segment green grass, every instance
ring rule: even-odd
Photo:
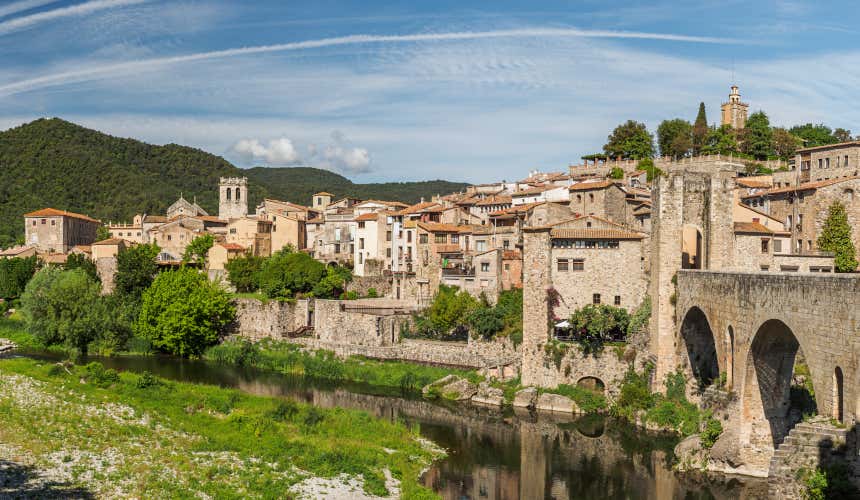
[[[306,352],[300,346],[289,342],[266,340],[256,343],[240,340],[230,340],[208,349],[202,356],[206,359],[217,362],[270,370],[289,375],[300,375],[323,380],[360,383],[378,387],[397,388],[405,392],[420,392],[421,388],[449,374],[458,375],[476,383],[483,379],[475,371],[425,365],[396,361],[381,361],[357,356],[341,359],[329,351]]]
[[[600,392],[577,386],[565,384],[559,384],[556,388],[539,390],[540,392],[557,394],[565,396],[576,402],[578,407],[585,413],[597,413],[606,410],[608,406],[605,396]]]
[[[37,469],[64,469],[71,472],[70,481],[103,496],[166,498],[190,498],[201,493],[216,498],[280,498],[306,475],[331,478],[343,474],[362,479],[366,493],[387,495],[383,472],[386,468],[400,481],[403,498],[434,498],[433,493],[417,484],[419,473],[434,457],[419,443],[417,429],[374,418],[364,412],[341,409],[324,409],[283,399],[254,396],[218,387],[167,381],[145,374],[117,373],[94,364],[83,367],[53,365],[28,359],[0,359],[0,442],[19,450],[18,456],[30,457]]]

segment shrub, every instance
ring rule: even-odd
[[[367,297],[370,298],[378,298],[379,296],[377,290],[374,288],[369,288],[367,292]]]
[[[38,259],[33,255],[32,257],[22,258],[0,259],[0,297],[7,300],[19,297],[24,291],[27,284],[34,275],[38,267]]]
[[[119,375],[114,369],[106,369],[101,363],[93,362],[88,364],[84,368],[84,374],[86,381],[98,387],[105,388],[119,381]]]
[[[604,395],[598,392],[582,387],[565,384],[560,384],[557,388],[545,391],[548,392],[558,394],[568,397],[576,402],[581,411],[587,413],[595,413],[603,410],[607,408],[607,402]]]
[[[228,276],[228,280],[238,292],[243,293],[255,292],[259,288],[259,274],[263,264],[264,259],[260,257],[251,255],[244,255],[229,260],[225,265]]]
[[[641,303],[630,317],[627,329],[627,335],[629,336],[638,332],[643,327],[648,324],[651,314],[651,301],[650,296],[646,296]]]
[[[569,320],[574,337],[584,348],[587,353],[600,350],[605,342],[623,340],[625,339],[630,321],[629,315],[625,309],[607,305],[599,305],[589,304],[573,312]]]
[[[415,329],[420,337],[447,340],[460,339],[465,336],[468,316],[479,305],[478,301],[470,294],[453,286],[440,285],[432,305],[414,317]]]
[[[315,297],[326,298],[333,298],[338,297],[345,293],[345,287],[352,279],[352,272],[347,268],[340,266],[328,266],[325,270],[325,276],[312,288],[312,292]],[[358,292],[348,292],[343,297],[348,300],[354,300],[358,298]]]
[[[210,233],[206,233],[196,237],[187,245],[182,258],[182,263],[189,263],[204,266],[207,260],[209,251],[213,246],[215,242],[214,236]]]
[[[700,439],[703,446],[707,449],[711,448],[722,433],[723,429],[720,421],[710,416],[706,421],[704,428],[700,433]]]
[[[155,386],[159,384],[158,379],[149,372],[145,371],[139,375],[135,383],[136,388],[143,389]]]
[[[853,272],[858,266],[855,249],[852,238],[852,229],[849,223],[844,205],[836,201],[830,206],[828,214],[818,240],[819,249],[835,253],[835,271],[840,272]]]
[[[472,311],[466,319],[472,333],[479,335],[485,339],[490,339],[498,332],[502,330],[505,326],[503,312],[497,308],[483,306],[479,306]]]
[[[293,252],[291,248],[287,248],[274,254],[262,264],[259,274],[259,288],[268,298],[290,298],[296,293],[308,293],[328,275],[325,266],[311,257],[307,254]]]
[[[215,343],[234,317],[235,311],[226,292],[195,270],[188,268],[183,268],[178,270],[161,273],[144,294],[140,314],[135,327],[138,334],[149,339],[154,347],[162,351],[187,357],[201,354],[206,347]]]

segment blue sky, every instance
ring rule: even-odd
[[[629,118],[645,122],[652,131],[663,118],[694,118],[699,101],[705,101],[710,122],[716,122],[733,75],[752,110],[764,109],[779,126],[818,121],[859,132],[857,89],[860,85],[860,7],[855,2],[747,1],[657,2],[524,2],[412,1],[313,2],[176,0],[10,0],[0,4],[0,130],[44,116],[57,116],[110,133],[162,144],[170,142],[199,147],[240,165],[315,166],[335,170],[358,182],[439,178],[475,182],[524,177],[530,169],[559,170],[600,149],[612,127]]]

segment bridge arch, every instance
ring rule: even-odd
[[[769,319],[761,324],[753,336],[747,356],[743,393],[743,411],[744,433],[749,444],[765,448],[776,448],[802,416],[800,411],[792,408],[792,399],[798,400],[803,394],[792,394],[792,383],[794,378],[795,360],[804,353],[798,336],[786,323],[778,319]]]
[[[700,389],[711,385],[719,375],[719,364],[715,338],[709,322],[704,312],[698,306],[693,306],[685,314],[680,331],[686,354],[687,367],[690,373],[697,383]]]
[[[578,387],[583,388],[589,390],[593,392],[601,393],[601,394],[605,392],[605,383],[600,378],[593,376],[586,376],[579,379],[576,384]]]
[[[724,349],[725,357],[726,388],[732,389],[734,382],[734,368],[735,346],[735,335],[733,327],[729,325],[726,330],[725,343]]]

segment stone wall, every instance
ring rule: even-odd
[[[233,333],[252,340],[260,340],[265,338],[282,339],[308,325],[309,309],[309,300],[301,300],[288,302],[275,300],[265,301],[254,299],[236,299],[236,320],[232,329]]]
[[[361,299],[353,301],[325,300],[316,300],[314,306],[314,326],[316,338],[322,342],[356,346],[382,346],[395,344],[399,340],[401,328],[410,324],[411,314],[415,308],[409,303],[387,299]]]
[[[528,386],[539,385],[544,358],[541,350],[549,338],[549,308],[548,297],[551,287],[550,258],[550,235],[548,229],[536,229],[526,228],[523,233],[524,245],[523,278],[523,335],[522,384]]]
[[[114,281],[117,270],[117,260],[115,256],[99,258],[95,261],[96,269],[102,285],[102,294],[109,294],[113,292],[114,288]]]
[[[385,276],[373,275],[375,276],[354,276],[351,282],[347,284],[346,291],[354,291],[363,297],[367,296],[369,289],[374,288],[379,297],[386,297],[391,295],[392,289],[392,279]]]

